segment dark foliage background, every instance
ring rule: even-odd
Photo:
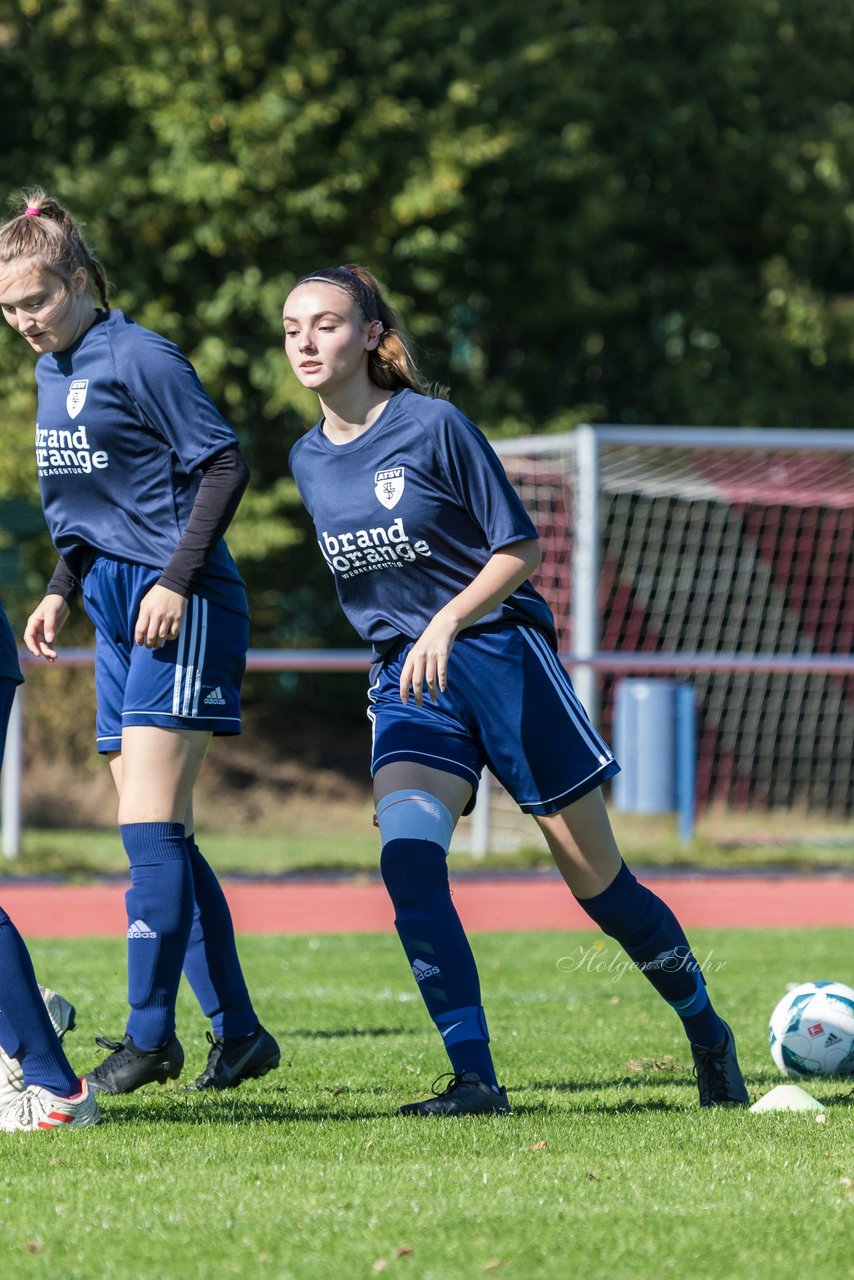
[[[254,478],[229,539],[250,586],[256,647],[352,645],[286,473],[287,449],[314,416],[314,402],[290,378],[280,351],[280,304],[295,276],[324,264],[361,260],[382,278],[418,342],[426,370],[491,434],[567,430],[580,421],[846,427],[854,343],[852,21],[846,0],[649,0],[642,7],[628,0],[406,1],[384,6],[344,0],[294,8],[253,0],[19,0],[0,9],[0,198],[41,183],[81,217],[114,282],[114,303],[181,344],[241,437]],[[32,361],[20,340],[7,331],[0,342],[4,459],[0,480],[3,583],[16,625],[39,596],[53,557],[42,531],[32,456]],[[282,677],[271,700],[293,713],[362,716],[359,694],[328,679]],[[78,619],[67,639],[88,644],[88,624]]]

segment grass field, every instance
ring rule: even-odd
[[[825,1081],[811,1090],[828,1105],[823,1124],[810,1115],[699,1111],[686,1043],[675,1018],[635,971],[621,973],[613,945],[591,954],[595,934],[482,935],[475,939],[499,1073],[514,1106],[513,1117],[457,1120],[398,1118],[394,1108],[424,1092],[445,1064],[393,936],[250,937],[241,946],[256,1004],[266,1025],[281,1038],[288,1066],[225,1096],[194,1096],[166,1086],[103,1102],[104,1124],[94,1130],[4,1136],[0,1232],[5,1270],[19,1277],[82,1278],[264,1277],[333,1280],[383,1275],[411,1280],[458,1280],[489,1276],[728,1280],[803,1273],[818,1278],[844,1275],[854,1215],[854,1085]],[[751,1097],[780,1082],[767,1053],[766,1018],[788,982],[825,977],[852,981],[848,932],[721,932],[696,934],[694,944],[720,1008],[734,1025]],[[98,1060],[93,1035],[121,1033],[124,1017],[124,947],[119,941],[34,942],[37,971],[79,1004],[78,1029],[67,1043],[72,1062],[82,1072]],[[182,991],[178,1018],[189,1080],[205,1061],[204,1023],[188,991]]]

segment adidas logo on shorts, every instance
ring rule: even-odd
[[[208,694],[203,700],[205,705],[217,705],[221,706],[225,705],[225,699],[222,694],[221,688],[218,686]]]
[[[411,964],[413,975],[418,984],[427,978],[432,976],[439,975],[441,971],[437,966],[429,964],[421,960],[416,960]]]
[[[143,919],[138,919],[130,925],[127,931],[127,939],[156,939],[158,935],[155,931],[150,928]]]

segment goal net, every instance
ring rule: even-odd
[[[843,817],[854,812],[854,664],[838,672],[820,658],[851,657],[854,631],[854,433],[586,427],[571,435],[499,442],[498,453],[541,534],[543,561],[535,581],[556,615],[561,650],[567,661],[596,649],[594,667],[587,667],[585,691],[606,739],[613,740],[614,692],[621,675],[644,673],[643,658],[654,655],[662,674],[691,680],[697,699],[697,804],[756,809],[793,808]],[[460,829],[459,848],[483,843],[486,829],[490,848],[537,842],[533,826],[492,781],[488,810]],[[588,593],[596,643],[579,643],[578,595]],[[578,546],[582,541],[595,549],[582,566],[594,584],[580,581]],[[592,442],[593,468],[579,466],[584,431]],[[703,659],[714,657],[720,669],[703,671]]]

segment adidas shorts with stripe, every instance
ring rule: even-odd
[[[509,625],[467,629],[457,638],[450,654],[447,689],[434,704],[426,694],[422,708],[400,702],[399,675],[411,644],[373,667],[368,715],[373,727],[372,774],[389,762],[407,760],[461,776],[472,784],[473,794],[465,812],[472,810],[482,768],[488,767],[525,813],[544,815],[558,812],[620,771],[613,753],[591,724],[558,657],[543,633],[532,627]]]
[[[240,686],[244,672],[249,633],[249,618],[194,594],[189,598],[180,636],[155,650],[134,644],[133,635],[141,599],[160,577],[159,571],[99,556],[88,573],[83,586],[84,606],[96,630],[95,669],[97,704],[97,748],[102,754],[120,750],[123,727],[150,726],[206,731],[223,736],[241,733]]]

